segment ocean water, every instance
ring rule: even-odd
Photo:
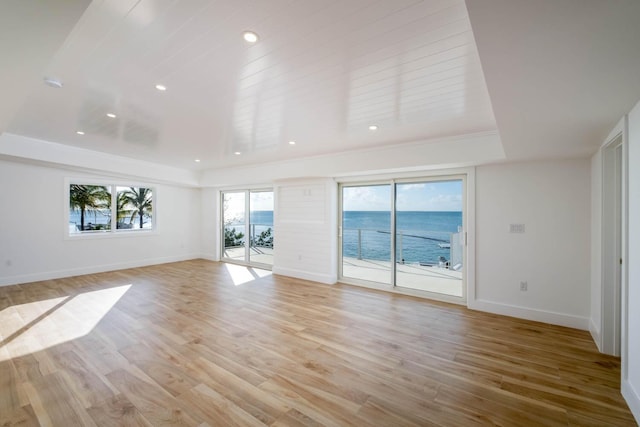
[[[97,211],[85,212],[85,226],[90,223],[94,225],[109,225],[111,220],[110,210],[105,210],[103,211]],[[81,212],[73,210],[69,212],[69,224],[74,226],[74,224],[79,226],[81,222]],[[134,228],[139,228],[139,219],[138,215],[135,215],[132,222]],[[145,227],[149,224],[149,219],[144,217]],[[125,223],[129,223],[130,217],[125,218]]]
[[[437,264],[441,256],[449,261],[451,255],[449,248],[441,248],[438,244],[449,243],[452,233],[456,233],[462,225],[462,212],[430,212],[402,211],[397,213],[397,260],[403,259],[408,263],[422,263]],[[390,260],[391,256],[390,224],[391,216],[389,212],[367,211],[344,211],[343,216],[343,255],[347,257],[358,257],[358,236],[360,232],[360,250],[362,258],[377,260]],[[273,227],[273,211],[251,211],[250,220],[254,226],[256,235],[271,227],[277,248],[277,231]],[[239,232],[244,232],[244,224],[241,222],[227,225]]]
[[[255,210],[250,212],[250,217],[251,231],[254,236],[258,236],[263,232],[270,228],[273,236],[275,232],[273,224],[273,211],[265,211]],[[226,228],[234,229],[236,233],[244,233],[244,221],[245,221],[244,217],[237,217],[233,222],[226,224]],[[243,237],[242,241],[246,241]]]
[[[450,260],[450,248],[440,248],[439,244],[450,243],[451,234],[457,232],[462,225],[462,212],[437,212],[399,211],[397,215],[396,231],[397,259],[403,259],[408,263],[422,263],[437,264],[440,257]],[[343,216],[343,256],[350,257],[358,257],[358,248],[360,239],[360,254],[362,258],[377,260],[391,260],[391,247],[390,232],[391,216],[390,212],[363,211],[344,211]]]
[[[101,224],[105,225],[110,223],[110,211],[106,210],[104,212],[100,211],[85,212],[85,225],[89,223],[96,224]],[[80,219],[81,215],[80,211],[74,211],[69,212],[69,223],[80,224]]]
[[[273,211],[263,211],[255,210],[250,212],[250,223],[262,227],[273,227]]]

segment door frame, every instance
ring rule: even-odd
[[[628,181],[626,123],[623,119],[622,125],[617,126],[612,135],[602,147],[602,200],[601,207],[602,211],[601,230],[601,302],[600,352],[617,356],[626,355],[626,342],[627,292],[628,288],[627,273],[627,238],[628,234],[627,195]],[[623,374],[626,367],[623,362]]]
[[[396,287],[393,285],[395,277],[394,269],[390,269],[390,278],[391,282],[389,284],[382,282],[374,282],[363,279],[351,278],[343,276],[343,246],[342,242],[343,236],[343,202],[342,191],[343,187],[370,186],[380,186],[384,185],[393,186],[392,180],[386,179],[382,180],[378,179],[374,180],[359,180],[343,182],[338,181],[338,201],[337,205],[338,209],[337,215],[338,237],[337,241],[338,249],[337,253],[338,259],[338,281],[344,283],[352,284],[369,288],[391,291]],[[390,191],[390,203],[389,207],[391,216],[390,221],[390,236],[395,230],[395,220],[393,214],[395,207],[393,197],[394,193],[392,189]],[[390,252],[393,254],[395,250],[395,240],[391,240]]]
[[[440,170],[423,171],[419,173],[413,172],[401,172],[393,174],[339,177],[335,179],[338,185],[338,281],[365,287],[452,303],[463,305],[467,305],[476,298],[475,285],[475,191],[475,168],[471,167]],[[342,196],[341,187],[346,186],[392,184],[413,181],[446,180],[449,179],[463,179],[463,228],[465,232],[465,246],[463,252],[465,267],[463,274],[463,298],[440,294],[432,293],[373,282],[348,278],[344,278],[342,270]],[[392,197],[396,193],[392,191]],[[392,216],[392,222],[396,220]]]
[[[275,222],[275,192],[273,188],[258,187],[254,188],[234,188],[221,190],[218,192],[219,212],[219,223],[218,232],[220,237],[218,246],[220,251],[220,261],[235,264],[260,268],[272,271],[273,265],[251,261],[250,250],[251,252],[251,243],[250,239],[251,231],[250,213],[251,206],[250,201],[251,197],[251,193],[264,192],[272,192],[274,199],[273,213]],[[243,261],[230,258],[224,256],[225,251],[224,222],[224,197],[225,193],[245,193],[245,198],[244,202],[245,208],[245,217],[244,230],[245,238],[244,253],[245,253]]]

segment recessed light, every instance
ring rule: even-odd
[[[243,33],[243,37],[246,42],[251,43],[256,43],[258,40],[258,36],[255,32],[251,31],[246,31]]]
[[[85,135],[85,132],[83,131],[76,131],[76,134],[81,135]]]
[[[117,117],[116,114],[112,113],[107,113],[106,116],[110,118],[115,118]]]
[[[195,159],[195,162],[198,163],[202,160],[199,159]]]
[[[48,77],[44,77],[44,82],[47,86],[55,88],[61,88],[63,87],[63,83],[59,80],[54,78]]]
[[[240,155],[242,153],[238,151],[237,151],[233,153],[236,155]]]
[[[369,128],[369,130],[374,131],[378,130],[378,126],[376,125],[370,125]]]
[[[157,84],[156,86],[155,84],[155,88],[160,91],[165,91],[167,90],[166,86],[165,86],[161,84]]]
[[[290,146],[291,145],[295,145],[296,143],[297,142],[292,140],[288,142]]]

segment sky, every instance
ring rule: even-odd
[[[245,195],[244,190],[240,192],[229,192],[225,193],[225,206],[224,213],[226,217],[236,219],[244,218],[245,202]],[[252,191],[250,194],[250,209],[253,211],[272,211],[274,206],[274,197],[272,191]]]
[[[452,181],[435,181],[420,183],[397,183],[396,206],[398,211],[462,211],[462,180]],[[348,187],[343,187],[343,208],[347,211],[390,211],[390,184],[383,185]],[[228,217],[243,217],[245,192],[235,192],[226,193],[227,205],[225,212]],[[273,192],[251,192],[251,210],[273,210]]]
[[[396,210],[401,211],[462,211],[462,180],[440,181],[434,182],[397,184],[396,197]],[[390,211],[390,185],[347,187],[343,187],[343,210],[348,211]]]

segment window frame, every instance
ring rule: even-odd
[[[65,240],[113,238],[136,236],[148,236],[158,234],[157,201],[158,187],[155,185],[144,183],[88,178],[75,178],[69,177],[64,179],[64,236]],[[106,186],[111,188],[111,201],[110,205],[111,215],[111,222],[110,229],[97,232],[89,232],[83,231],[76,233],[69,232],[69,221],[72,210],[70,208],[70,191],[71,185],[79,185]],[[152,192],[152,209],[151,228],[145,229],[117,229],[117,187],[149,188]]]

